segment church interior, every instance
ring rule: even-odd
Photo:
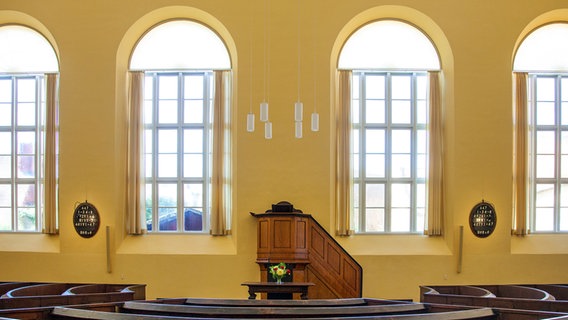
[[[401,299],[420,302],[423,286],[543,284],[568,284],[568,236],[567,232],[513,234],[513,64],[518,47],[534,28],[554,22],[568,22],[568,3],[564,0],[466,0],[360,0],[356,1],[208,0],[60,0],[38,1],[0,0],[0,26],[15,24],[29,27],[43,35],[55,50],[59,71],[58,200],[57,233],[0,231],[0,282],[145,284],[145,299],[190,297],[201,298],[246,299],[249,295],[243,282],[268,281],[267,266],[281,261],[260,249],[262,223],[277,203],[293,204],[292,224],[305,218],[348,254],[360,269],[358,296],[373,299]],[[346,40],[360,27],[383,18],[403,21],[422,30],[435,46],[440,63],[444,153],[443,158],[444,212],[439,236],[416,233],[354,233],[338,235],[336,182],[337,84],[338,59]],[[230,182],[227,233],[213,236],[207,229],[200,232],[146,232],[131,235],[127,230],[125,183],[127,174],[126,117],[129,63],[137,43],[154,25],[176,19],[194,20],[209,27],[223,40],[230,58],[231,84],[229,131]],[[480,237],[469,227],[472,208],[482,201],[491,203],[497,220],[490,236]],[[79,203],[92,203],[98,211],[100,228],[88,238],[78,232],[73,218]],[[305,121],[302,139],[294,136],[294,104],[301,91],[306,120],[313,108],[319,113],[319,131],[311,131]],[[268,85],[273,138],[266,139],[259,118],[259,106]],[[247,132],[247,114],[256,113],[256,131]],[[313,282],[309,272],[303,272],[298,263],[295,278]],[[313,231],[305,237],[316,239]]]

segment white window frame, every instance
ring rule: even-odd
[[[170,232],[194,232],[201,233],[209,231],[210,220],[211,160],[212,122],[212,113],[214,78],[213,71],[191,71],[187,70],[178,72],[167,71],[146,73],[146,78],[156,85],[145,90],[152,90],[152,99],[145,98],[145,108],[151,108],[153,122],[145,121],[145,130],[151,132],[152,139],[151,150],[145,148],[145,155],[151,158],[150,162],[144,164],[146,171],[146,198],[147,207],[146,212],[151,211],[151,227],[149,226],[148,231],[153,233]],[[203,131],[202,167],[203,169],[200,177],[184,177],[184,130],[198,129]],[[158,123],[159,101],[159,77],[177,77],[178,88],[177,99],[177,123]],[[203,91],[202,95],[203,113],[201,123],[184,123],[185,103],[188,99],[184,95],[184,79],[189,76],[203,76]],[[159,130],[177,130],[177,135],[176,172],[175,177],[159,177],[159,149],[158,134]],[[159,184],[176,184],[176,206],[171,208],[176,211],[176,230],[159,230],[160,216],[160,208],[168,208],[160,205],[158,188]],[[202,193],[201,206],[184,206],[184,184],[201,184]],[[200,230],[195,230],[193,225],[190,230],[185,230],[185,211],[191,208],[202,212],[202,224]]]
[[[10,185],[10,196],[0,207],[5,212],[10,211],[11,229],[0,229],[0,232],[41,232],[43,221],[43,212],[44,200],[43,196],[44,184],[43,178],[44,174],[43,159],[45,147],[45,80],[43,74],[13,74],[9,75],[0,75],[0,81],[11,81],[11,102],[0,101],[0,104],[10,104],[11,124],[7,126],[0,125],[0,133],[10,134],[10,154],[0,154],[1,157],[10,156],[9,167],[9,177],[0,177],[0,185]],[[18,150],[18,133],[29,132],[34,134],[34,144],[33,153],[24,153],[28,157],[33,157],[34,177],[18,177],[18,156],[23,154]],[[20,103],[33,103],[34,107],[34,124],[18,125],[18,107]],[[19,101],[18,84],[20,80],[34,80],[35,86],[34,101]],[[19,187],[25,185],[34,185],[33,196],[35,206],[25,206],[20,200]],[[21,210],[32,210],[35,221],[33,229],[21,227]]]
[[[568,232],[568,196],[568,167],[562,177],[563,165],[568,166],[568,146],[564,146],[566,150],[562,150],[563,144],[568,144],[568,119],[562,123],[562,113],[565,109],[568,113],[568,73],[530,73],[529,77],[528,106],[529,124],[529,187],[529,217],[530,229],[532,233],[559,233]],[[537,79],[552,79],[554,83],[554,96],[553,101],[537,101]],[[551,132],[554,137],[554,149],[552,153],[544,154],[538,146],[538,132]],[[554,108],[553,123],[537,123],[539,103],[553,104]],[[539,156],[553,157],[552,176],[544,177],[537,177],[539,170]],[[537,196],[538,185],[551,184],[553,189],[549,199]],[[552,219],[551,228],[543,228],[541,219]],[[548,210],[550,218],[539,217],[539,211],[543,213]],[[566,134],[565,141],[562,141],[562,133]],[[563,164],[562,158],[566,159]],[[566,88],[562,86],[563,81]],[[564,194],[561,189],[565,189]]]
[[[428,78],[426,72],[359,71],[355,70],[353,74],[353,89],[360,92],[352,92],[352,135],[353,139],[352,152],[354,167],[352,190],[354,197],[354,228],[356,233],[410,233],[417,234],[423,232],[426,209],[428,143],[427,118],[427,96],[425,92],[421,99],[423,123],[418,122],[418,112],[417,77],[422,77],[425,82]],[[365,82],[368,75],[381,75],[385,77],[385,121],[381,124],[364,122],[367,99]],[[384,177],[366,177],[366,156],[365,148],[367,140],[364,133],[364,129],[376,129],[385,131],[385,158]],[[410,122],[406,124],[398,123],[393,123],[391,116],[392,100],[390,87],[392,76],[411,76]],[[392,133],[397,130],[411,130],[410,153],[410,163],[411,171],[408,177],[392,177],[392,159],[393,149],[390,141]],[[380,230],[367,230],[367,199],[365,190],[368,184],[384,184],[384,228]],[[393,206],[391,199],[393,184],[410,184],[410,195],[409,203],[410,213],[408,230],[393,230]],[[423,145],[418,147],[418,134],[420,130],[424,130]],[[419,169],[418,151],[419,147],[426,153],[420,153],[423,157],[421,162],[423,167]],[[423,186],[422,197],[418,197],[419,184]],[[423,170],[423,174],[419,174],[419,170]],[[355,155],[358,150],[359,156]],[[428,85],[426,81],[426,90]]]

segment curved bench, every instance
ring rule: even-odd
[[[35,284],[26,286],[22,286],[11,290],[7,292],[4,296],[8,298],[23,297],[39,296],[54,295],[61,295],[65,291],[71,287],[75,286],[78,284],[55,283],[42,283],[40,284]]]
[[[322,306],[326,307],[349,306],[358,306],[367,304],[367,300],[362,298],[329,299],[303,300],[262,300],[240,299],[224,299],[202,298],[188,298],[182,301],[186,305],[216,306],[221,307],[225,306],[230,307],[296,307],[307,307]],[[179,300],[175,299],[168,300],[170,299],[165,299],[161,302],[168,304],[169,303],[177,304]]]
[[[507,298],[523,299],[540,300],[555,300],[554,296],[550,295],[548,292],[532,287],[528,286],[516,285],[494,285],[490,286],[480,286],[494,293],[496,297]]]
[[[79,309],[60,307],[56,307],[52,313],[57,317],[64,317],[68,319],[116,320],[145,320],[168,319],[211,319],[198,316],[186,316],[163,314],[134,314],[110,312],[101,312]],[[487,319],[497,319],[495,313],[490,308],[481,308],[479,309],[470,309],[433,313],[426,311],[422,313],[402,313],[397,315],[397,318],[406,319],[417,319],[444,320]],[[325,315],[305,316],[301,317],[307,319],[313,318],[322,319],[359,319],[363,320],[372,319],[394,319],[392,314],[376,314],[356,316],[347,315],[334,317],[329,317]],[[258,318],[258,315],[249,315],[244,313],[239,315],[235,315],[232,319],[253,319],[282,318],[290,318],[286,313],[276,314],[267,314],[262,318]],[[283,310],[293,311],[295,309],[285,308]]]
[[[254,306],[224,307],[201,305],[173,304],[168,304],[144,301],[126,301],[122,308],[126,313],[147,314],[156,314],[166,316],[186,316],[206,318],[212,317],[235,318],[241,317],[248,318],[269,317],[284,318],[335,317],[362,316],[401,313],[413,313],[426,312],[426,305],[418,303],[389,304],[381,305],[338,306],[331,308],[323,306],[306,306],[299,308],[292,307]]]
[[[133,300],[141,300],[145,299],[145,285],[132,285],[128,284],[124,285],[120,284],[86,284],[84,285],[74,286],[68,289],[61,294],[66,295],[82,295],[105,294],[114,294],[118,295],[120,293],[133,293]]]
[[[145,285],[107,285],[101,284],[93,285],[61,283],[43,283],[17,287],[7,292],[0,299],[0,309],[34,308],[41,307],[99,303],[112,302],[119,302],[133,300],[141,300],[145,299]]]
[[[32,283],[26,282],[3,282],[5,283],[0,283],[0,298],[6,294],[8,292],[14,289],[26,286],[32,285]]]
[[[486,289],[481,287],[465,285],[460,285],[456,286],[429,286],[431,287],[423,286],[419,287],[424,289],[423,293],[428,294],[443,294],[460,295],[464,295],[480,297],[496,297],[493,293]]]
[[[532,285],[530,286],[544,291],[545,291],[551,295],[557,300],[568,300],[568,285],[552,284],[545,284],[541,285]]]
[[[421,302],[484,307],[515,309],[528,310],[539,310],[555,312],[568,312],[568,301],[564,300],[556,300],[554,296],[543,287],[527,285],[483,285],[478,287],[492,293],[495,297],[461,294],[457,294],[457,289],[449,287],[459,287],[457,286],[427,286],[421,287]],[[568,290],[562,289],[562,292],[568,292]],[[560,292],[560,287],[557,292]]]

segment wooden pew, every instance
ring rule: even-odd
[[[429,303],[474,306],[509,309],[537,310],[568,313],[568,300],[556,300],[554,296],[543,290],[534,287],[518,285],[515,286],[507,285],[494,286],[478,286],[493,293],[496,297],[487,297],[441,292],[453,292],[446,286],[441,286],[421,287],[421,302]]]
[[[35,284],[20,286],[5,293],[0,299],[0,310],[5,309],[36,308],[50,306],[57,306],[112,302],[119,302],[138,299],[139,300],[145,299],[145,285],[115,285],[103,287],[99,285],[93,287],[83,284],[55,283],[43,283],[39,284]],[[98,289],[105,288],[111,290],[107,292],[94,292]]]
[[[480,288],[483,288],[493,293],[495,297],[502,298],[522,299],[539,300],[545,301],[548,300],[555,300],[555,298],[547,292],[534,287],[519,285],[481,285]]]
[[[425,286],[421,287],[421,293],[435,294],[458,295],[468,296],[485,297],[495,297],[495,294],[488,290],[487,289],[475,286],[463,285],[458,285],[454,286]]]
[[[477,309],[471,309],[452,311],[437,313],[429,313],[425,310],[419,313],[405,314],[370,315],[359,315],[361,316],[345,315],[334,316],[328,317],[323,315],[311,317],[301,317],[307,319],[335,320],[354,319],[360,320],[401,319],[413,320],[417,319],[440,320],[477,319],[481,320],[498,319],[496,314],[490,308],[481,308]],[[167,319],[171,320],[180,319],[212,319],[204,317],[157,314],[133,314],[110,312],[105,312],[65,307],[55,307],[52,314],[52,319],[56,320],[71,319],[112,320],[146,320]],[[286,317],[283,315],[267,315],[264,317],[257,317],[249,315],[231,317],[231,319],[255,319],[296,318],[297,316]],[[222,320],[228,318],[218,318]]]
[[[530,286],[547,292],[553,296],[557,300],[567,300],[568,302],[568,285],[550,284],[539,284],[535,285],[528,285]]]
[[[300,300],[260,300],[238,299],[219,299],[197,298],[189,298],[184,301],[185,304],[190,305],[215,306],[228,306],[232,307],[241,306],[264,307],[268,306],[277,307],[292,307],[296,308],[310,306],[308,307],[321,306],[329,307],[344,306],[353,306],[366,305],[367,303],[366,299],[360,298],[330,299]]]
[[[8,292],[12,290],[20,287],[32,285],[32,283],[26,282],[2,282],[4,283],[0,283],[0,297],[5,295]]]
[[[133,296],[131,300],[145,300],[145,285],[141,285],[137,284],[133,285],[107,284],[87,284],[85,285],[75,286],[70,288],[63,293],[63,295],[97,295],[95,294],[120,297],[119,293],[126,293]],[[111,301],[120,301],[115,299],[111,299]]]
[[[3,318],[8,319],[15,319],[38,320],[51,320],[51,314],[55,306],[51,306],[47,307],[28,308],[8,309],[0,309],[0,320]],[[72,307],[81,307],[96,311],[112,312],[116,311],[122,304],[122,302],[114,302],[116,303],[111,303],[91,304],[83,306],[80,305]]]
[[[305,306],[301,308],[290,307],[256,306],[223,307],[202,305],[172,304],[167,304],[144,301],[126,301],[122,307],[122,312],[126,313],[167,315],[180,316],[227,318],[242,317],[246,318],[271,317],[286,317],[284,318],[297,317],[306,318],[319,316],[320,317],[336,317],[359,316],[403,313],[412,313],[426,312],[425,304],[415,303],[376,305],[352,306],[339,306],[331,308],[323,306]]]
[[[7,292],[3,297],[10,298],[32,296],[60,295],[66,290],[74,286],[76,286],[79,284],[61,283],[39,283],[37,284],[33,284],[16,288]]]
[[[208,299],[190,298],[185,300],[181,298],[173,299],[162,299],[155,301],[146,301],[138,303],[153,303],[175,305],[183,306],[188,301],[195,306],[200,306],[199,302],[205,302],[200,305],[209,307],[214,306],[225,309],[237,308],[241,310],[243,306],[254,307],[270,307],[277,310],[287,308],[300,309],[294,317],[312,317],[317,316],[317,311],[302,315],[301,308],[310,307],[315,307],[315,304],[322,304],[333,303],[333,306],[326,306],[325,309],[334,309],[341,310],[342,304],[347,305],[352,304],[352,306],[362,309],[377,306],[407,304],[413,304],[413,303],[388,300],[364,298],[365,305],[356,305],[362,300],[354,299],[320,300],[308,300],[303,302],[300,300],[283,300],[279,301],[269,300],[241,300],[245,302],[239,306],[239,300],[225,299]],[[567,315],[563,313],[549,311],[502,309],[493,308],[498,315],[498,319],[503,320],[528,320],[552,318]],[[426,312],[433,313],[456,311],[467,309],[477,309],[480,307],[474,307],[434,304],[428,303],[425,311],[419,311],[421,314]],[[341,318],[366,316],[364,311],[359,312],[360,315],[353,314],[334,317],[332,310],[326,314],[322,314],[322,319],[333,318]],[[149,314],[164,314],[159,312],[141,311],[138,313]],[[274,314],[279,311],[275,311],[269,316],[277,318],[286,316]],[[169,315],[180,316],[189,316],[193,317],[196,315],[178,314],[169,313]],[[224,313],[224,316],[231,316],[230,311],[218,313]],[[130,312],[123,309],[122,312]],[[217,317],[221,317],[221,315],[214,315]],[[314,306],[309,304],[314,303]]]

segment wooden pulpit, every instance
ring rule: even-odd
[[[361,297],[362,289],[362,268],[312,216],[304,213],[300,210],[295,210],[289,202],[280,202],[264,213],[251,213],[257,220],[257,257],[256,261],[260,269],[260,282],[267,282],[275,281],[269,273],[268,268],[281,262],[286,263],[287,268],[291,270],[291,275],[283,278],[283,282],[304,283],[311,283],[315,285],[309,289],[309,299],[321,299]]]
[[[269,266],[282,262],[286,263],[292,272],[291,277],[288,281],[303,282],[306,280],[305,267],[309,263],[308,240],[308,233],[309,215],[304,214],[299,210],[294,210],[290,205],[281,210],[292,210],[289,212],[284,212],[278,211],[278,205],[289,204],[285,201],[273,206],[273,210],[258,214],[250,212],[258,220],[257,237],[257,259],[256,261],[260,268],[261,274],[261,282],[272,281],[267,271]]]

